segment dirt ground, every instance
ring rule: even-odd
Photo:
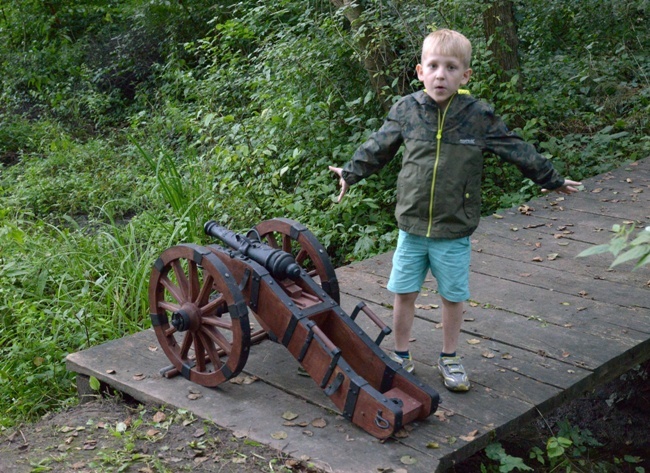
[[[0,433],[0,473],[45,472],[78,472],[117,471],[149,473],[194,471],[227,472],[321,472],[309,465],[309,458],[296,459],[245,438],[236,438],[233,433],[193,416],[190,412],[139,405],[120,398],[104,398],[76,406],[67,410],[47,415],[36,423],[18,426]],[[544,439],[565,419],[573,426],[588,430],[603,445],[582,456],[594,463],[600,459],[612,464],[607,470],[598,470],[588,467],[572,471],[650,472],[650,362],[641,367],[567,404],[549,416],[527,426],[518,434],[501,442],[508,454],[522,457],[530,467],[538,465],[527,457],[533,446],[544,448]],[[473,473],[481,471],[481,464],[491,463],[482,452],[453,467],[453,473]],[[623,460],[625,455],[642,458],[640,463],[621,462],[614,466],[614,457]],[[549,471],[539,465],[534,471]]]

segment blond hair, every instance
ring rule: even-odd
[[[440,29],[431,33],[424,39],[422,49],[422,56],[427,52],[435,51],[441,54],[458,58],[466,68],[469,68],[471,60],[472,48],[470,41],[463,35],[456,31],[448,29]]]

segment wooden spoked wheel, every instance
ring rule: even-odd
[[[172,247],[164,251],[155,264],[150,277],[149,296],[151,321],[159,343],[176,370],[186,378],[201,385],[214,387],[238,374],[243,368],[247,360],[250,346],[250,329],[247,307],[244,298],[224,263],[208,249],[197,245],[184,244]]]
[[[296,261],[312,278],[318,277],[321,286],[328,295],[338,303],[340,303],[339,287],[334,268],[324,247],[306,227],[299,223],[289,219],[277,218],[264,221],[255,226],[249,233],[249,237],[258,236],[261,241],[274,248],[278,248],[293,255]]]

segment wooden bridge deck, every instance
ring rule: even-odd
[[[517,431],[521,425],[650,358],[650,266],[631,272],[631,264],[610,270],[611,254],[578,259],[574,256],[591,245],[609,242],[612,224],[635,221],[637,227],[650,225],[650,158],[585,181],[585,191],[563,199],[555,193],[529,203],[529,216],[515,208],[484,219],[472,238],[471,303],[467,305],[460,348],[474,388],[466,395],[446,392],[433,365],[441,346],[440,310],[433,280],[419,299],[412,346],[417,375],[441,393],[441,405],[436,415],[413,425],[406,435],[381,443],[336,414],[332,404],[311,379],[296,375],[297,363],[282,346],[268,342],[253,346],[244,372],[260,379],[252,384],[230,383],[211,389],[195,385],[180,377],[163,380],[157,371],[169,363],[150,330],[68,356],[67,366],[83,379],[91,375],[140,400],[182,407],[253,440],[276,447],[296,457],[308,456],[314,464],[330,472],[357,472],[405,470],[411,473],[443,471],[503,436]],[[385,288],[392,254],[388,254],[337,269],[342,295],[342,307],[349,313],[361,299],[390,324],[392,296]],[[287,410],[299,415],[289,426],[282,416]],[[190,393],[199,393],[200,399],[189,400]],[[392,341],[389,336],[382,346],[390,348]]]

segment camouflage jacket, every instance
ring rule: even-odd
[[[401,99],[392,107],[385,122],[355,153],[352,160],[343,167],[343,179],[351,185],[378,171],[396,155],[401,145],[405,145],[397,185],[397,202],[395,214],[399,228],[407,232],[432,238],[458,238],[471,235],[478,226],[480,215],[483,153],[490,152],[517,166],[525,176],[547,189],[556,189],[565,181],[554,169],[550,161],[539,154],[535,148],[510,131],[489,105],[466,94],[456,94],[444,112],[423,90]]]

